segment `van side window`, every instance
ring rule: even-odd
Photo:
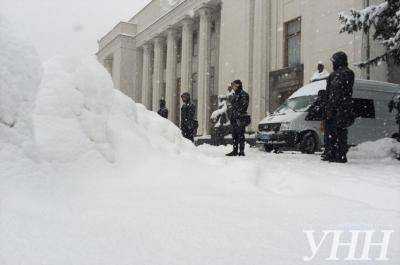
[[[353,100],[353,110],[356,116],[356,117],[363,118],[375,119],[376,118],[376,114],[375,110],[374,101],[369,99],[365,99],[355,98]]]

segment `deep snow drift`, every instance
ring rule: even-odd
[[[303,230],[316,230],[320,235],[322,230],[337,229],[347,231],[354,229],[395,230],[388,252],[391,259],[383,264],[400,264],[400,194],[399,163],[392,156],[399,145],[386,139],[376,143],[366,143],[351,151],[349,165],[323,164],[317,156],[288,153],[276,156],[249,149],[247,158],[239,159],[223,157],[228,148],[196,147],[181,137],[178,129],[171,123],[146,110],[113,88],[111,80],[105,70],[91,56],[77,64],[75,59],[58,57],[43,63],[38,60],[33,49],[12,26],[0,18],[0,93],[1,97],[0,134],[0,265],[84,264],[103,265],[162,264],[277,264],[288,265],[304,263],[301,257],[311,255]],[[310,264],[333,264],[324,260],[330,255],[327,244]],[[356,263],[340,261],[334,264],[381,264],[375,260]],[[376,250],[371,250],[371,256],[376,257]]]
[[[42,73],[41,64],[34,48],[25,40],[23,36],[14,25],[10,23],[0,16],[0,83],[0,150],[5,148],[18,146],[27,152],[31,143],[29,140],[32,136],[32,124],[29,113],[33,110],[36,92],[37,93]]]

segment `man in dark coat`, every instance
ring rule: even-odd
[[[232,83],[232,89],[234,90],[234,94],[230,99],[230,105],[228,108],[228,116],[230,120],[232,128],[233,146],[233,151],[225,156],[245,156],[244,149],[245,151],[245,129],[249,122],[245,120],[247,116],[247,111],[249,104],[249,97],[248,93],[243,90],[243,86],[241,80],[237,80]]]
[[[195,116],[196,116],[196,112],[195,107],[193,103],[191,103],[190,94],[188,93],[182,93],[181,97],[183,104],[181,108],[181,129],[183,137],[187,138],[188,139],[193,142],[194,142],[194,136],[196,135],[197,131],[198,123]]]
[[[160,108],[157,113],[162,117],[166,119],[168,119],[169,112],[167,108],[166,107],[166,103],[164,99],[161,99],[159,102],[159,103]]]
[[[325,146],[326,150],[324,154],[323,160],[332,162],[343,163],[347,163],[347,157],[346,157],[348,150],[347,138],[348,132],[347,128],[351,126],[354,122],[354,118],[352,104],[353,87],[355,78],[354,72],[348,68],[348,62],[347,55],[343,52],[338,52],[333,55],[331,59],[334,71],[330,75],[327,82],[326,97],[325,128],[327,136],[325,137],[326,141]]]

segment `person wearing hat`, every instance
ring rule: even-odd
[[[348,129],[354,122],[355,119],[353,111],[352,102],[353,88],[355,80],[355,75],[353,71],[348,68],[348,58],[345,52],[336,52],[331,59],[334,71],[329,76],[327,81],[325,113],[325,133],[327,134],[325,138],[325,149],[323,160],[331,162],[342,163],[347,163],[348,142],[347,144]]]
[[[232,89],[234,92],[230,100],[230,105],[228,108],[228,116],[231,123],[232,129],[233,147],[233,151],[225,155],[227,156],[245,156],[245,130],[246,126],[250,125],[251,121],[250,115],[247,114],[247,110],[249,105],[249,94],[243,89],[242,80],[234,80],[231,85]]]
[[[181,126],[180,126],[183,137],[190,140],[190,141],[194,142],[194,138],[197,132],[198,127],[198,123],[196,117],[196,112],[194,104],[191,102],[191,98],[189,93],[186,92],[181,95],[181,97],[183,104],[181,108]]]
[[[325,69],[325,67],[322,61],[319,61],[317,65],[317,70],[313,75],[311,79],[311,83],[312,82],[323,80],[328,78],[329,74]]]
[[[166,119],[168,119],[169,112],[167,108],[166,107],[166,101],[163,99],[162,99],[159,101],[159,105],[160,107],[157,113],[162,117]]]

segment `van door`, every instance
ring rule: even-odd
[[[379,128],[379,123],[376,118],[376,105],[377,103],[375,99],[378,97],[376,92],[363,89],[358,85],[356,85],[354,90],[353,97],[353,110],[356,115],[355,123],[349,128],[348,143],[351,145],[357,145],[364,142],[378,140],[377,136]]]

